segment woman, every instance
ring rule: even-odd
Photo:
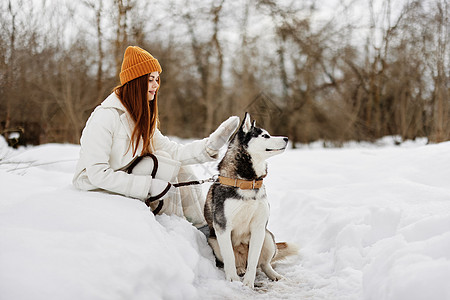
[[[87,122],[82,134],[80,155],[73,181],[74,186],[82,190],[103,190],[146,201],[150,197],[164,199],[164,205],[160,213],[173,214],[184,216],[198,228],[206,224],[203,215],[204,201],[200,187],[173,188],[167,179],[151,178],[152,166],[144,165],[145,172],[140,175],[126,172],[136,158],[150,153],[157,154],[181,165],[177,174],[178,180],[192,180],[194,176],[188,165],[207,162],[216,159],[219,150],[228,140],[239,124],[239,117],[231,117],[220,125],[218,129],[207,138],[183,145],[171,141],[158,130],[158,117],[157,96],[160,84],[159,76],[162,71],[160,64],[150,53],[138,47],[130,46],[125,52],[120,75],[120,85],[94,110]],[[159,164],[159,169],[164,168],[164,164]]]

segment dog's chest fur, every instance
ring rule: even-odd
[[[237,245],[243,243],[248,243],[250,236],[251,229],[255,226],[261,226],[265,227],[269,216],[269,206],[264,186],[259,189],[251,190],[244,190],[232,187],[228,187],[216,184],[211,187],[210,191],[212,216],[217,230],[232,229],[232,238],[233,244]]]
[[[251,190],[249,191],[239,190],[238,193],[245,195],[242,199],[226,199],[224,210],[225,217],[228,221],[226,226],[230,226],[232,229],[232,241],[234,245],[238,245],[242,243],[246,244],[249,242],[251,230],[256,226],[259,227],[265,227],[269,216],[269,207],[264,188],[263,187],[256,191]],[[249,196],[251,197],[244,197]]]

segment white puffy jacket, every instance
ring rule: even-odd
[[[150,176],[128,174],[124,170],[142,151],[142,140],[138,146],[135,157],[130,146],[131,135],[134,127],[134,122],[124,106],[113,92],[93,112],[87,122],[82,134],[80,156],[73,179],[74,186],[83,190],[90,190],[101,189],[143,200],[147,198],[152,180]],[[214,160],[206,150],[207,138],[195,141],[185,145],[180,145],[163,136],[157,128],[152,140],[153,152],[161,150],[167,152],[173,160],[180,161],[182,165],[201,163]]]

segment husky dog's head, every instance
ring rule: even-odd
[[[265,130],[256,126],[256,122],[251,120],[250,116],[247,112],[241,124],[241,125],[234,138],[234,143],[244,147],[250,155],[255,159],[262,159],[264,160],[274,155],[282,153],[286,148],[288,141],[288,137],[276,136],[272,136]]]
[[[288,141],[288,137],[272,137],[266,130],[256,127],[255,122],[251,122],[250,116],[247,112],[239,128],[231,140],[226,153],[219,165],[219,172],[222,176],[231,177],[237,177],[250,180],[263,177],[267,174],[267,168],[266,159],[274,155],[282,153],[286,148]]]

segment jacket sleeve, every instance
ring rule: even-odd
[[[116,193],[143,200],[147,198],[151,183],[151,176],[133,175],[120,170],[115,170],[110,167],[109,160],[111,152],[114,135],[114,130],[119,118],[115,116],[116,112],[112,109],[100,109],[93,114],[83,131],[81,142],[81,151],[80,158],[84,163],[84,167],[88,178],[91,184],[99,188]]]
[[[172,141],[161,133],[157,128],[153,138],[153,147],[155,151],[161,150],[167,152],[171,157],[173,159],[181,162],[182,165],[186,165],[202,163],[215,160],[217,153],[212,153],[208,152],[206,146],[208,138],[203,139],[194,141],[187,144],[180,144]]]

